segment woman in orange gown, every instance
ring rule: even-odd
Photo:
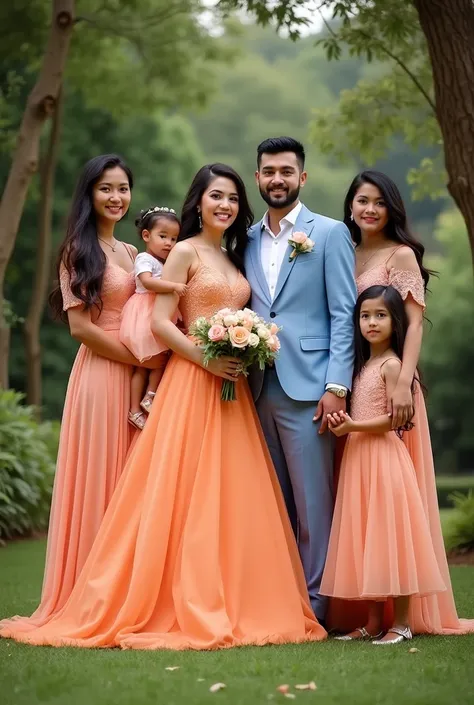
[[[70,376],[63,414],[49,530],[45,571],[40,605],[30,618],[14,618],[0,623],[0,630],[28,631],[48,621],[66,602],[89,553],[124,466],[132,436],[127,417],[132,366],[138,362],[119,341],[120,316],[123,307],[134,290],[133,262],[137,249],[114,239],[114,227],[127,211],[131,200],[132,176],[127,166],[116,155],[103,155],[88,161],[80,176],[73,199],[66,237],[59,254],[59,285],[50,298],[55,313],[69,323],[71,335],[81,342]]]
[[[155,332],[174,351],[158,390],[145,428],[134,446],[89,557],[65,607],[48,624],[26,634],[11,627],[0,635],[37,645],[114,646],[139,649],[208,649],[325,639],[326,633],[312,614],[297,549],[283,499],[245,379],[238,375],[238,359],[223,357],[203,366],[202,351],[171,322],[178,302],[175,294],[162,294],[155,300]],[[203,167],[195,177],[184,206],[182,239],[170,253],[162,275],[168,280],[188,284],[187,292],[180,298],[180,308],[186,327],[199,316],[210,316],[222,307],[242,308],[250,297],[250,288],[242,272],[247,228],[253,220],[242,181],[230,167],[218,164]],[[222,379],[237,380],[237,401],[221,402]],[[224,235],[226,251],[220,247]]]
[[[413,462],[425,513],[427,517],[440,572],[447,590],[431,596],[411,598],[409,618],[412,633],[461,634],[474,631],[474,619],[459,619],[455,605],[442,533],[437,498],[434,466],[426,408],[423,393],[418,385],[413,396],[410,387],[418,362],[422,340],[423,315],[425,306],[424,296],[430,273],[423,265],[424,246],[409,232],[404,204],[396,184],[384,174],[371,170],[361,173],[354,179],[345,198],[344,221],[350,230],[356,246],[356,281],[359,293],[374,285],[390,285],[397,289],[404,300],[409,323],[409,327],[404,348],[402,370],[392,400],[393,428],[401,426],[411,419],[414,425],[413,429],[404,433],[403,438]],[[359,603],[347,603],[331,599],[328,625],[332,628],[345,632],[363,625],[367,616],[366,605]],[[392,605],[387,601],[386,624],[390,624]]]

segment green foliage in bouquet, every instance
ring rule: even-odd
[[[55,469],[55,457],[57,448],[58,426],[48,423],[39,424],[35,419],[34,408],[21,405],[22,395],[11,390],[2,390],[0,394],[0,542],[18,536],[24,536],[47,527]]]

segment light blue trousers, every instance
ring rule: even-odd
[[[317,402],[298,402],[288,397],[280,385],[275,368],[268,368],[265,372],[262,390],[256,404],[258,414],[284,496],[291,523],[296,536],[312,606],[317,619],[324,619],[328,599],[318,594],[326,557],[332,518],[334,501],[333,477],[335,437],[328,431],[319,436],[319,423],[312,422]]]

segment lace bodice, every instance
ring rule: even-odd
[[[363,273],[357,278],[356,282],[359,295],[368,288],[375,285],[392,286],[397,289],[404,300],[406,299],[409,293],[420,306],[425,307],[424,288],[423,280],[419,272],[408,270],[400,270],[392,268],[387,272],[386,262],[371,268]]]
[[[236,282],[233,286],[229,285],[227,278],[218,270],[201,262],[195,274],[190,281],[186,293],[180,298],[179,307],[186,328],[200,316],[209,317],[218,310],[225,307],[233,309],[239,309],[245,306],[249,300],[251,291],[248,283],[244,276],[239,272]]]
[[[381,367],[385,360],[377,364],[370,364],[362,369],[361,373],[354,381],[351,399],[351,404],[350,415],[355,421],[368,420],[387,413],[386,387],[381,372]]]
[[[105,270],[101,295],[103,306],[101,312],[95,305],[91,310],[91,318],[96,325],[105,330],[115,330],[120,328],[122,310],[126,302],[135,291],[134,272],[127,273],[119,266],[108,262]],[[68,271],[62,265],[60,273],[60,284],[63,301],[63,310],[66,311],[72,307],[83,305],[82,301],[73,296],[70,287],[70,279]]]

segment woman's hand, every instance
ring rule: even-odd
[[[334,435],[338,437],[343,436],[351,432],[354,427],[354,423],[351,417],[346,412],[342,411],[340,412],[336,412],[327,415],[329,429]]]
[[[414,406],[411,386],[404,383],[398,383],[396,386],[390,399],[390,407],[388,411],[392,418],[392,429],[395,429],[403,427],[411,420],[414,414]]]
[[[242,371],[241,360],[228,356],[221,356],[210,361],[204,368],[214,375],[230,381],[236,381],[236,379]]]

